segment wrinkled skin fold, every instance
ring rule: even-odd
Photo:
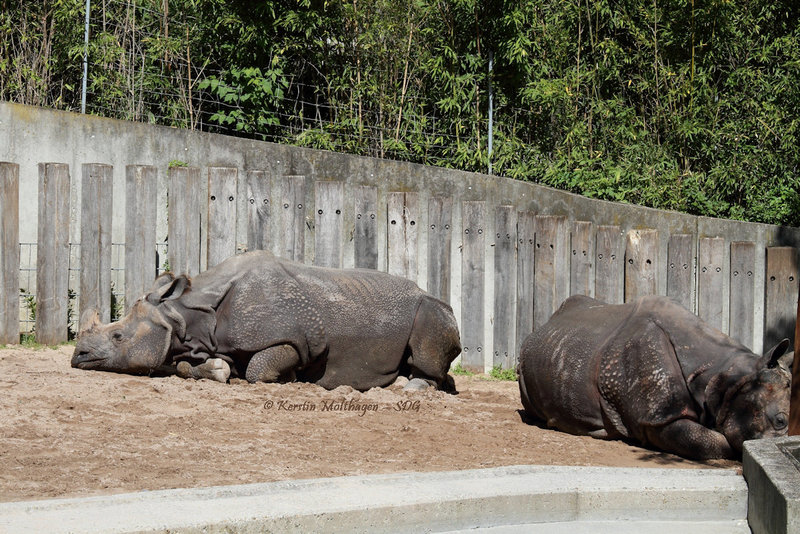
[[[526,413],[550,426],[571,433],[605,439],[628,439],[689,458],[740,458],[744,440],[781,436],[787,434],[792,354],[787,352],[790,343],[786,339],[760,357],[721,332],[704,323],[696,316],[667,297],[651,296],[621,305],[609,305],[582,295],[569,298],[546,324],[527,337],[522,346],[518,370],[521,399]]]
[[[128,314],[117,322],[102,326],[92,313],[81,318],[81,331],[72,360],[72,367],[146,375],[165,366],[174,366],[181,376],[224,381],[229,374],[254,381],[310,381],[331,389],[345,384],[359,390],[389,385],[400,375],[443,389],[452,389],[453,382],[447,371],[461,349],[457,325],[450,306],[418,288],[413,282],[377,271],[353,269],[347,270],[312,267],[276,258],[266,251],[256,251],[236,256],[191,279],[166,273],[157,278],[151,291],[136,302]]]

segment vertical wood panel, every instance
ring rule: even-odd
[[[305,185],[305,177],[301,175],[287,175],[282,178],[281,226],[283,241],[280,255],[287,259],[303,263],[305,256],[305,230],[306,226]]]
[[[137,299],[150,289],[157,273],[156,244],[156,231],[158,176],[157,168],[153,166],[139,166],[131,165],[126,167],[125,280],[125,309],[127,313]]]
[[[40,163],[38,167],[39,173],[38,236],[37,244],[36,338],[39,343],[49,345],[67,341],[68,333],[68,270],[65,259],[69,257],[70,191],[70,178],[68,165],[57,163]]]
[[[262,170],[248,170],[246,174],[248,223],[247,250],[270,250],[270,234],[272,211],[272,186],[270,174]]]
[[[111,294],[111,235],[113,192],[113,166],[102,164],[82,164],[80,244],[81,242],[81,260],[79,310],[78,318],[87,310],[96,310],[102,322],[107,324],[110,320]]]
[[[599,226],[597,230],[596,245],[596,261],[595,298],[610,304],[619,304],[623,302],[624,296],[624,250],[620,226]]]
[[[205,207],[203,200],[203,192],[205,188],[201,187],[201,169],[194,167],[170,167],[169,172],[168,248],[168,254],[170,270],[177,275],[184,274],[193,276],[200,272],[201,236],[201,212]]]
[[[755,276],[755,261],[756,247],[754,242],[732,242],[730,248],[730,290],[729,327],[730,336],[749,348],[753,349],[754,339]]]
[[[766,261],[766,292],[764,338],[764,350],[767,351],[784,338],[788,338],[793,340],[796,314],[796,305],[798,297],[798,271],[797,250],[793,247],[768,247]]]
[[[378,254],[377,235],[378,231],[377,210],[378,195],[377,188],[373,186],[358,186],[355,190],[355,208],[356,218],[354,230],[354,265],[358,268],[378,269]]]
[[[516,209],[512,206],[501,206],[497,207],[495,214],[494,278],[495,286],[495,292],[493,336],[493,366],[499,366],[505,369],[513,369],[517,362],[515,333],[516,289],[516,244],[517,232]]]
[[[694,237],[690,234],[675,234],[670,236],[668,244],[667,283],[667,295],[677,301],[687,309],[694,312],[692,297],[694,286],[694,265],[695,259],[694,250]]]
[[[516,342],[515,349],[518,355],[524,339],[533,331],[534,319],[534,252],[536,228],[536,221],[535,214],[531,212],[518,212],[517,217],[517,295],[516,318]]]
[[[575,221],[572,226],[571,239],[570,272],[570,294],[579,295],[594,296],[595,270],[594,266],[595,256],[595,237],[593,231],[593,223],[585,221]]]
[[[718,237],[700,237],[698,244],[698,316],[716,329],[723,330],[723,304],[724,278],[723,265],[725,254],[725,239]]]
[[[631,302],[642,296],[657,294],[657,251],[658,235],[656,230],[652,229],[630,230],[627,235],[627,239],[625,259],[625,302]]]
[[[538,328],[548,321],[552,315],[569,295],[569,234],[566,217],[561,216],[536,216],[536,232],[534,265],[534,329]]]
[[[341,181],[321,181],[315,183],[315,246],[314,265],[326,267],[342,268],[343,260],[343,219],[344,185]]]
[[[418,245],[418,234],[417,219],[419,215],[419,195],[413,192],[403,193],[392,192],[387,195],[387,252],[388,272],[393,275],[400,276],[416,281],[418,273],[417,251]]]
[[[446,302],[450,302],[450,284],[452,229],[452,198],[446,197],[431,197],[429,201],[428,208],[429,222],[428,245],[428,292]]]
[[[19,304],[20,284],[19,280],[20,264],[19,233],[19,165],[12,163],[0,162],[0,344],[15,344],[19,342]]]
[[[464,201],[462,205],[463,228],[462,239],[462,292],[461,296],[462,352],[462,366],[469,370],[479,372],[484,372],[484,289],[485,267],[485,235],[484,228],[486,217],[485,201]]]
[[[208,171],[208,219],[207,248],[207,265],[209,269],[236,254],[236,232],[238,173],[238,168],[210,167]]]

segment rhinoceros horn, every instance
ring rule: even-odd
[[[79,337],[90,331],[97,326],[101,324],[98,311],[94,309],[86,309],[81,315],[79,323]]]

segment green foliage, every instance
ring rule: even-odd
[[[460,361],[454,366],[449,370],[453,375],[464,376],[474,376],[475,373],[466,369],[462,365]]]
[[[490,372],[489,375],[492,379],[506,381],[517,381],[517,376],[515,369],[504,369],[500,366],[494,366]]]
[[[264,0],[141,0],[93,3],[88,106],[94,113],[240,135],[305,146],[482,172],[488,168],[488,101],[490,85],[494,96],[493,168],[498,174],[545,184],[592,197],[707,215],[782,224],[800,225],[799,143],[800,69],[800,4],[786,0],[688,2],[684,0],[539,2],[498,0]],[[0,30],[9,37],[0,42],[0,98],[67,109],[78,106],[83,42],[83,0],[51,0],[41,3],[13,3],[0,13]],[[489,75],[490,50],[495,68]]]

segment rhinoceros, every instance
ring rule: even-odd
[[[691,459],[740,458],[743,440],[786,435],[793,353],[787,351],[790,342],[785,339],[760,357],[667,297],[649,296],[622,305],[611,305],[583,296],[573,296],[566,300],[549,321],[526,338],[521,349],[518,370],[520,394],[525,412],[562,431],[605,439],[628,439]]]
[[[157,278],[150,292],[136,301],[128,314],[117,322],[101,326],[96,315],[80,320],[83,324],[72,359],[72,367],[146,375],[166,365],[176,364],[178,375],[226,381],[231,376],[245,377],[249,382],[298,380],[316,383],[330,390],[344,384],[360,391],[389,385],[400,375],[409,377],[409,390],[431,386],[447,390],[454,386],[448,367],[461,350],[457,324],[450,306],[420,289],[414,282],[378,271],[359,269],[333,269],[309,266],[277,258],[268,252],[255,251],[235,256],[192,278],[166,273]]]

